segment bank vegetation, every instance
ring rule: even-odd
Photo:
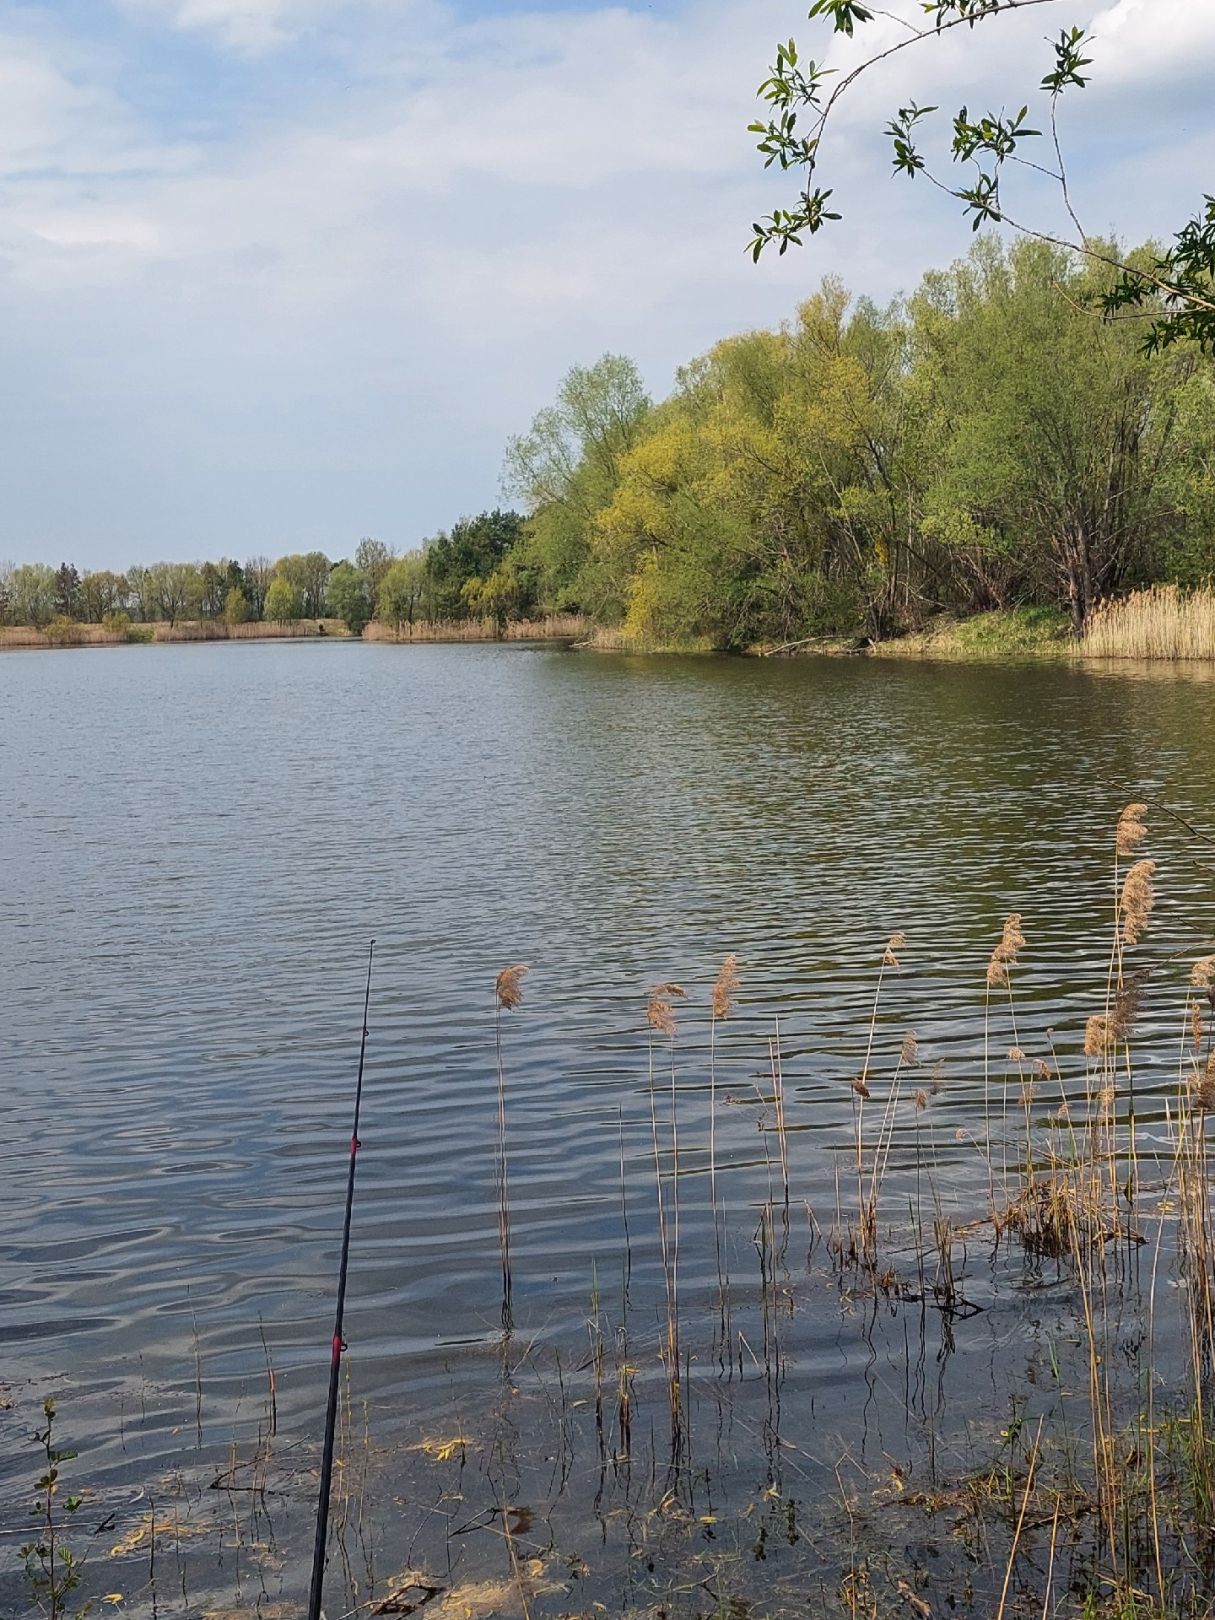
[[[1101,656],[1215,658],[1215,359],[1185,341],[1148,353],[1141,319],[1108,317],[1101,263],[1040,242],[979,238],[967,259],[926,275],[914,294],[881,307],[830,277],[782,326],[730,336],[680,370],[669,398],[652,401],[632,360],[614,354],[568,372],[555,398],[506,449],[504,488],[520,507],[467,517],[403,555],[370,538],[337,563],[321,552],[85,573],[35,564],[0,570],[0,623],[61,636],[70,623],[99,624],[121,638],[133,624],[290,625],[329,616],[381,640],[472,639],[518,635],[522,624],[612,647],[790,651],[822,645],[995,655],[1081,650]]]

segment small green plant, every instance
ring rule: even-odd
[[[55,1402],[49,1395],[43,1401],[44,1427],[35,1431],[34,1439],[45,1457],[45,1469],[34,1485],[37,1494],[28,1511],[37,1521],[37,1537],[19,1548],[33,1600],[53,1620],[60,1620],[68,1614],[67,1601],[80,1582],[83,1561],[78,1559],[65,1537],[68,1525],[81,1505],[82,1497],[70,1494],[60,1499],[60,1469],[62,1464],[75,1459],[77,1452],[56,1447],[54,1443]],[[87,1602],[74,1613],[77,1620],[88,1613],[92,1606]]]

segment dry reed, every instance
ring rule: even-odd
[[[378,642],[407,643],[575,640],[588,634],[591,621],[578,614],[553,614],[534,619],[512,620],[501,627],[494,618],[457,620],[418,620],[410,624],[388,625],[373,621],[364,630],[364,640]]]
[[[709,1164],[710,1198],[718,1289],[718,1315],[722,1352],[729,1340],[729,1309],[728,1286],[723,1259],[722,1227],[723,1213],[718,1199],[716,1145],[717,1088],[716,1060],[717,1025],[731,1016],[734,1009],[734,999],[740,983],[736,956],[731,952],[723,961],[711,991],[709,1122]]]
[[[1181,660],[1215,659],[1215,590],[1208,586],[1185,593],[1175,585],[1159,585],[1099,605],[1092,615],[1081,644],[1082,653],[1096,657]]]
[[[1122,930],[1121,935],[1123,943],[1133,945],[1141,940],[1154,904],[1153,876],[1156,870],[1156,862],[1147,859],[1137,861],[1129,868],[1123,883],[1119,900]]]
[[[1005,922],[1001,939],[992,952],[987,969],[986,982],[989,987],[1005,986],[1009,984],[1009,967],[1017,962],[1017,953],[1026,943],[1021,927],[1020,913],[1010,913]]]
[[[513,1286],[510,1238],[509,1173],[507,1147],[506,1088],[502,1041],[502,1013],[514,1010],[522,1003],[522,979],[529,969],[525,964],[516,964],[499,971],[495,981],[495,1040],[497,1079],[498,1145],[496,1173],[498,1201],[498,1225],[502,1284],[501,1317],[504,1335],[509,1335],[513,1326]]]

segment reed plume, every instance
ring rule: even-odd
[[[1155,901],[1152,879],[1156,869],[1156,862],[1149,860],[1139,860],[1131,866],[1124,880],[1119,901],[1122,942],[1131,945],[1138,943],[1144,932]]]
[[[1199,1113],[1215,1112],[1215,1052],[1208,1056],[1205,1067],[1195,1075],[1190,1088],[1192,1104]]]
[[[993,950],[987,967],[986,980],[988,987],[992,988],[1009,984],[1008,968],[1016,964],[1018,952],[1026,943],[1021,927],[1021,917],[1019,913],[1010,913],[1006,919],[1000,940]]]
[[[522,1003],[522,978],[530,970],[526,964],[516,964],[500,971],[495,982],[496,1006],[501,1010],[513,1010]]]
[[[1115,848],[1119,856],[1128,857],[1134,854],[1146,835],[1148,828],[1142,818],[1148,807],[1142,803],[1131,803],[1126,806],[1119,817],[1116,829]]]
[[[1087,1056],[1094,1057],[1104,1056],[1116,1046],[1116,1040],[1112,1032],[1110,1017],[1098,1014],[1088,1018],[1085,1028],[1084,1051]]]
[[[907,943],[905,934],[901,930],[897,930],[889,936],[883,957],[883,966],[899,968],[900,964],[897,953],[903,949]]]
[[[687,992],[676,983],[664,982],[652,987],[647,998],[646,1015],[647,1024],[651,1029],[668,1036],[674,1036],[677,1028],[672,998],[683,998]]]
[[[712,1014],[714,1019],[727,1019],[732,1015],[734,1004],[734,995],[740,983],[737,967],[737,956],[731,952],[724,960],[714,983],[711,999]]]
[[[1215,988],[1215,955],[1208,955],[1197,960],[1193,965],[1190,982],[1194,987],[1209,989]]]

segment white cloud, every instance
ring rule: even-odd
[[[289,36],[290,25],[299,23],[302,16],[314,8],[302,6],[298,0],[126,0],[127,8],[135,14],[142,13],[153,20],[164,18],[180,29],[214,30],[223,42],[239,50],[257,52],[282,44]]]
[[[635,353],[659,391],[675,366],[726,332],[779,319],[830,269],[879,298],[914,284],[922,267],[965,251],[968,236],[955,207],[923,184],[892,180],[880,123],[909,94],[950,104],[1011,97],[1043,72],[1042,22],[965,33],[903,53],[865,85],[827,158],[846,218],[799,253],[753,268],[742,253],[749,221],[788,192],[778,175],[763,176],[744,129],[771,45],[805,11],[786,0],[692,0],[673,18],[628,9],[502,16],[470,26],[424,0],[127,0],[144,17],[266,54],[240,64],[245,89],[222,138],[191,145],[163,136],[121,91],[143,68],[50,32],[0,56],[0,145],[11,173],[0,221],[0,318],[8,376],[0,427],[12,452],[0,552],[22,554],[27,534],[93,565],[142,552],[264,549],[273,533],[337,550],[364,531],[403,543],[495,495],[501,441],[549,397],[563,369],[608,347]],[[1126,30],[1145,26],[1135,0],[1077,6],[1103,19],[1095,72],[1107,71],[1104,89],[1068,99],[1066,115],[1086,217],[1137,236],[1164,232],[1190,212],[1201,176],[1173,161],[1180,124],[1211,129],[1200,87],[1137,119],[1148,89],[1124,75],[1138,52],[1148,77],[1166,72]],[[258,86],[291,59],[267,49],[323,21],[331,66],[263,105]],[[1190,60],[1215,73],[1215,45],[1202,22],[1186,35]]]
[[[1209,96],[1212,68],[1215,63],[1215,5],[1205,0],[1117,0],[1114,5],[1101,7],[1092,21],[1094,70],[1106,85],[1143,86],[1198,78]]]
[[[258,54],[286,44],[304,32],[322,23],[332,25],[381,5],[393,7],[398,13],[409,9],[409,0],[120,0],[132,15],[154,21],[166,21],[179,30],[213,33],[221,43],[241,53]]]

